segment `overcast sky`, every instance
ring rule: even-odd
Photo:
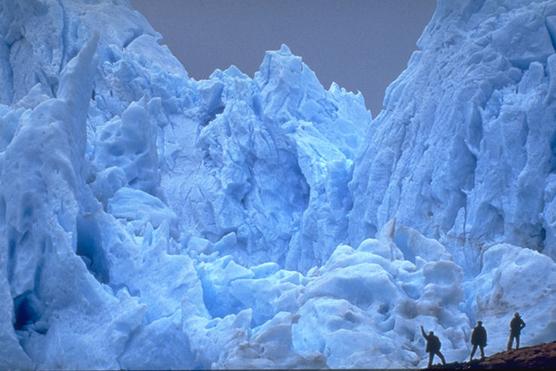
[[[132,0],[132,5],[147,17],[152,26],[164,36],[163,40],[185,67],[192,78],[205,79],[217,68],[224,69],[233,64],[252,77],[261,62],[265,51],[278,49],[282,43],[287,44],[294,54],[301,56],[327,89],[333,80],[349,90],[355,91],[359,90],[364,94],[367,105],[375,117],[381,108],[385,89],[404,69],[419,37],[434,12],[435,0]]]

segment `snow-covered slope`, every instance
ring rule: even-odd
[[[465,359],[472,321],[482,318],[489,332],[489,350],[503,349],[506,325],[514,311],[519,310],[528,323],[523,342],[553,341],[556,325],[556,265],[551,258],[551,140],[554,117],[552,94],[554,3],[540,1],[527,8],[526,1],[439,2],[438,9],[406,71],[389,89],[385,110],[372,122],[361,95],[349,93],[335,84],[326,91],[312,71],[285,46],[267,53],[253,79],[232,66],[202,81],[192,80],[145,20],[123,0],[0,0],[0,323],[0,368],[171,368],[416,367],[427,363],[419,324],[440,334],[448,359]]]

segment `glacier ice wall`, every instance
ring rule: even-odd
[[[337,243],[346,239],[348,211],[352,201],[346,186],[352,175],[353,160],[370,119],[361,95],[354,95],[333,84],[329,90],[324,89],[312,71],[284,45],[280,50],[267,53],[253,80],[234,67],[214,73],[209,79],[196,85],[200,103],[199,110],[186,122],[166,127],[164,149],[169,154],[168,169],[162,176],[162,184],[170,206],[177,210],[189,231],[214,243],[225,237],[226,242],[212,247],[206,246],[205,252],[216,250],[236,256],[239,262],[249,264],[274,261],[286,267],[305,271],[314,265],[323,263]]]
[[[406,70],[388,89],[381,114],[374,120],[364,152],[356,163],[351,190],[356,195],[350,218],[350,236],[353,243],[363,239],[392,218],[467,254],[461,261],[469,260],[470,268],[478,253],[497,242],[507,242],[540,251],[555,258],[554,199],[555,127],[554,77],[556,73],[556,4],[552,1],[488,1],[440,1],[433,18],[421,37]]]
[[[155,138],[128,126],[143,124],[145,130],[154,128],[146,117],[147,111],[135,101],[132,86],[125,86],[125,94],[114,94],[125,80],[114,78],[113,64],[126,65],[115,51],[132,53],[132,41],[160,51],[151,61],[166,64],[165,76],[184,70],[167,51],[158,45],[155,33],[139,14],[129,9],[126,3],[34,1],[16,2],[1,2],[3,100],[1,105],[0,214],[2,290],[2,339],[1,368],[15,368],[120,368],[140,358],[144,367],[164,367],[159,358],[149,361],[149,335],[164,332],[168,339],[172,338],[167,361],[185,368],[193,367],[193,357],[188,351],[188,339],[181,330],[181,297],[189,296],[202,306],[201,287],[189,257],[167,255],[177,243],[170,236],[175,233],[175,214],[157,198],[146,192],[159,192],[157,147],[146,145]],[[118,160],[118,148],[113,149],[110,160],[100,147],[95,151],[95,136],[110,124],[126,135],[119,147],[128,150],[125,160]],[[130,212],[130,207],[143,209],[143,213]]]
[[[312,71],[285,46],[265,54],[258,72],[251,78],[232,66],[201,81],[191,80],[145,19],[122,0],[3,0],[0,7],[0,368],[232,368],[417,367],[427,364],[419,324],[440,334],[448,359],[466,358],[472,321],[482,317],[489,331],[489,348],[493,351],[504,349],[507,315],[519,309],[528,323],[524,343],[553,340],[556,323],[556,269],[551,248],[552,91],[554,4],[540,1],[527,8],[524,1],[441,2],[404,74],[389,88],[383,112],[372,122],[361,95],[351,93],[334,84],[326,91]]]

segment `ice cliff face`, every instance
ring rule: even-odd
[[[552,1],[441,1],[433,18],[418,42],[419,50],[413,53],[407,69],[388,89],[384,109],[373,123],[367,146],[356,165],[351,190],[356,195],[350,218],[350,235],[354,243],[373,233],[390,218],[396,218],[398,222],[415,228],[455,249],[463,251],[471,266],[477,258],[477,253],[498,242],[507,242],[540,251],[555,258],[554,199],[555,129],[556,105],[554,98],[556,67],[556,4]]]
[[[449,360],[467,357],[470,329],[475,319],[483,319],[489,331],[489,348],[493,351],[504,348],[507,320],[518,309],[528,324],[523,342],[552,341],[556,330],[556,267],[552,244],[552,145],[555,5],[549,2],[441,1],[405,73],[389,88],[383,112],[372,122],[361,95],[349,93],[334,84],[326,91],[311,70],[285,46],[267,54],[253,79],[232,66],[202,81],[192,80],[144,19],[124,1],[5,0],[0,2],[0,368],[104,368],[389,367],[422,366],[426,361],[419,323],[439,334]]]
[[[187,230],[212,242],[223,241],[215,246],[204,245],[202,252],[218,251],[235,256],[239,262],[248,264],[274,261],[286,267],[305,271],[314,265],[323,263],[337,243],[347,238],[347,212],[351,206],[351,198],[346,186],[351,177],[354,157],[370,119],[361,95],[352,95],[334,84],[328,91],[323,88],[312,71],[297,57],[293,56],[285,45],[279,51],[267,53],[253,80],[234,67],[214,73],[211,78],[196,85],[199,105],[187,122],[165,128],[163,147],[169,158],[167,171],[163,173],[162,184],[170,205],[177,211]]]

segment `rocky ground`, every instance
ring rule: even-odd
[[[458,362],[450,363],[444,366],[436,365],[431,368],[436,369],[455,369],[459,370],[470,369],[552,369],[556,368],[556,340],[555,342],[542,344],[504,352],[497,353],[488,357],[484,361],[474,360],[471,362],[460,363]]]

